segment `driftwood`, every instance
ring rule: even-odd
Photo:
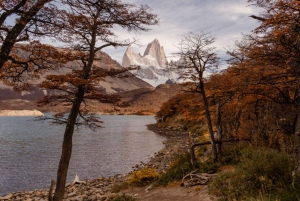
[[[48,201],[53,201],[53,195],[54,185],[57,183],[53,180],[51,180],[51,184],[48,195]]]
[[[194,173],[198,171],[198,169],[188,174],[183,177],[181,185],[185,187],[189,187],[197,185],[206,185],[212,177],[216,176],[217,174],[198,173]]]

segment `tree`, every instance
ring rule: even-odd
[[[239,135],[243,134],[254,139],[256,143],[261,145],[272,146],[272,138],[284,134],[292,134],[294,129],[287,129],[287,123],[293,125],[293,117],[297,113],[298,91],[299,81],[294,73],[292,73],[287,65],[279,64],[275,55],[282,52],[273,52],[271,58],[267,58],[267,52],[272,50],[267,46],[274,47],[270,44],[263,45],[257,41],[258,37],[254,35],[246,35],[242,41],[237,43],[235,49],[227,52],[232,57],[227,61],[230,66],[227,70],[223,72],[221,76],[226,76],[237,83],[231,87],[237,89],[236,93],[229,105],[228,109],[224,108],[227,114],[224,118],[230,125],[239,125],[238,127],[230,126],[230,132],[235,133]],[[285,129],[281,125],[280,119],[285,119]],[[232,113],[237,108],[241,108],[241,111],[236,114]],[[224,85],[220,85],[216,88],[225,89]],[[258,54],[260,51],[263,55]],[[266,49],[263,53],[264,47]],[[288,112],[281,112],[283,111],[290,111]]]
[[[2,0],[0,3],[0,41],[1,45],[0,52],[0,78],[5,84],[13,86],[17,90],[25,90],[29,88],[33,80],[39,78],[42,73],[51,69],[57,69],[65,62],[67,62],[62,52],[58,52],[56,48],[42,44],[37,40],[42,37],[51,37],[60,32],[62,27],[56,23],[57,17],[56,19],[57,14],[61,12],[57,7],[53,0]]]
[[[115,33],[113,31],[113,27],[117,25],[129,31],[147,31],[146,25],[154,25],[158,23],[157,16],[150,13],[149,7],[145,6],[138,7],[132,4],[123,3],[118,0],[63,0],[66,10],[57,14],[57,24],[64,29],[55,37],[61,41],[70,44],[70,48],[81,51],[74,51],[70,53],[72,58],[77,58],[78,62],[78,66],[69,66],[71,72],[65,75],[49,75],[46,80],[41,86],[47,88],[61,90],[63,93],[45,97],[40,103],[41,105],[46,104],[54,104],[63,103],[70,106],[70,112],[65,120],[59,113],[54,118],[54,122],[61,123],[65,123],[66,125],[62,147],[62,152],[57,173],[57,182],[53,201],[59,201],[63,200],[65,186],[69,162],[71,157],[72,149],[72,138],[75,126],[84,125],[94,128],[98,127],[99,120],[93,116],[87,114],[89,110],[85,107],[89,100],[95,100],[115,104],[119,103],[119,96],[103,94],[100,90],[96,88],[98,82],[102,80],[107,76],[129,76],[121,74],[129,69],[116,70],[116,69],[107,70],[96,68],[94,62],[100,60],[98,52],[105,47],[112,46],[116,47],[128,45],[133,42],[127,41],[117,41]]]
[[[219,59],[217,55],[214,51],[214,47],[210,46],[215,42],[215,38],[211,35],[207,33],[187,33],[184,37],[179,44],[179,52],[174,54],[180,57],[180,61],[172,64],[172,67],[178,70],[180,74],[179,79],[187,80],[192,82],[188,91],[201,94],[206,116],[212,148],[212,155],[213,161],[217,161],[217,150],[215,141],[214,136],[213,128],[207,95],[205,86],[207,77],[205,77],[205,73],[211,72],[217,69],[219,65]]]
[[[249,117],[256,116],[246,123],[253,126],[251,130],[262,135],[261,139],[266,138],[271,132],[275,133],[281,130],[279,119],[285,119],[285,124],[290,124],[293,129],[287,132],[297,134],[300,130],[300,126],[297,130],[299,107],[299,93],[298,88],[299,84],[300,54],[299,25],[300,2],[296,0],[289,0],[285,1],[277,0],[249,0],[247,1],[263,10],[259,16],[252,15],[251,17],[261,22],[260,26],[255,29],[251,35],[245,35],[243,40],[237,44],[235,51],[228,51],[231,57],[229,61],[231,69],[226,72],[231,71],[232,76],[239,81],[241,86],[237,94],[241,103],[249,103],[243,106],[243,113],[247,113]],[[250,130],[248,126],[248,131],[242,130],[246,133]],[[290,112],[283,113],[282,110]],[[244,114],[241,114],[242,119]]]
[[[253,47],[256,50],[251,52],[249,56],[251,58],[261,58],[260,60],[273,65],[284,68],[288,67],[292,73],[299,77],[300,75],[300,13],[300,0],[288,0],[282,1],[280,0],[266,1],[248,0],[264,10],[260,16],[258,16],[264,20],[261,20],[261,25],[254,30],[255,35],[249,37],[253,42]]]
[[[0,42],[2,43],[0,51],[0,69],[2,69],[5,63],[5,62],[9,61],[13,63],[17,63],[19,62],[14,56],[10,54],[15,44],[19,42],[29,41],[30,36],[37,37],[54,34],[53,33],[58,31],[57,27],[49,26],[54,23],[55,16],[58,10],[57,10],[56,6],[50,3],[53,0],[2,0],[0,3]],[[10,21],[16,20],[14,24]]]
[[[260,17],[261,25],[255,29],[255,37],[251,37],[254,42],[249,57],[255,59],[256,57],[261,64],[265,63],[275,66],[284,70],[289,74],[293,74],[298,81],[300,77],[300,4],[300,0],[284,0],[286,1],[274,0],[270,1],[264,0],[249,0],[249,2],[254,3],[254,5],[264,9]],[[296,113],[294,123],[294,133],[298,138],[298,147],[300,146],[300,108],[299,99],[300,95],[298,89],[293,91],[293,93],[285,93],[290,91],[290,89],[286,89],[279,92],[287,99],[281,99],[290,102],[291,98],[295,100],[292,105],[297,112]],[[298,148],[296,171],[300,171],[300,152]],[[288,81],[285,80],[286,86]]]

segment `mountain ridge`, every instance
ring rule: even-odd
[[[134,72],[136,76],[154,86],[158,86],[160,84],[165,84],[167,80],[175,78],[175,74],[168,69],[166,64],[167,60],[163,46],[160,45],[158,39],[154,39],[151,43],[148,44],[144,52],[143,56],[139,53],[133,52],[132,47],[128,46],[123,56],[122,63],[122,67],[128,67],[133,65],[140,66],[140,69]]]
[[[33,80],[32,85],[28,90],[24,91],[14,91],[13,87],[5,85],[3,82],[0,82],[0,100],[17,99],[36,101],[40,99],[45,95],[51,94],[51,90],[39,88],[39,84],[44,80],[45,76],[52,74],[64,74],[70,71],[69,66],[75,67],[80,65],[80,63],[76,61],[68,62],[68,63],[58,70],[50,70],[41,76],[41,79]],[[126,78],[118,78],[106,77],[105,81],[101,81],[99,84],[99,88],[101,88],[104,93],[116,93],[128,90],[132,90],[134,89],[151,87],[151,85],[140,79],[136,77],[131,73],[129,74],[133,75]],[[94,66],[107,69],[114,68],[120,69],[123,68],[118,62],[114,60],[106,53],[102,52],[97,53],[98,60],[94,62]]]

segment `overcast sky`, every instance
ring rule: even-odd
[[[257,21],[249,17],[250,15],[259,13],[258,12],[257,8],[249,5],[246,0],[123,0],[123,2],[133,3],[137,5],[146,4],[151,8],[153,13],[158,15],[159,19],[159,25],[149,27],[151,30],[147,32],[143,32],[137,35],[133,33],[130,34],[125,31],[118,30],[119,39],[123,39],[137,37],[143,45],[142,47],[134,46],[133,47],[134,52],[139,52],[143,55],[145,49],[148,43],[152,42],[156,38],[164,48],[166,55],[170,58],[172,54],[178,50],[176,46],[180,41],[183,35],[189,32],[208,32],[216,37],[215,48],[216,46],[219,54],[222,59],[226,58],[225,48],[233,45],[234,41],[238,40],[242,37],[242,33],[247,34],[259,25]],[[124,48],[107,48],[103,50],[111,56],[115,60],[122,64],[122,57],[127,48],[123,47]]]

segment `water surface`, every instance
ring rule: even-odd
[[[155,123],[154,117],[148,116],[101,116],[104,128],[97,129],[95,132],[84,128],[74,134],[73,141],[73,151],[70,163],[68,175],[68,182],[74,181],[76,173],[81,180],[88,179],[92,179],[104,176],[112,176],[116,174],[122,174],[130,172],[133,166],[141,161],[147,162],[154,153],[163,148],[163,138],[148,130],[146,124]],[[64,126],[62,125],[52,125],[37,121],[33,121],[34,117],[0,117],[0,195],[22,190],[31,190],[48,188],[52,179],[56,180],[56,173],[60,157]]]

